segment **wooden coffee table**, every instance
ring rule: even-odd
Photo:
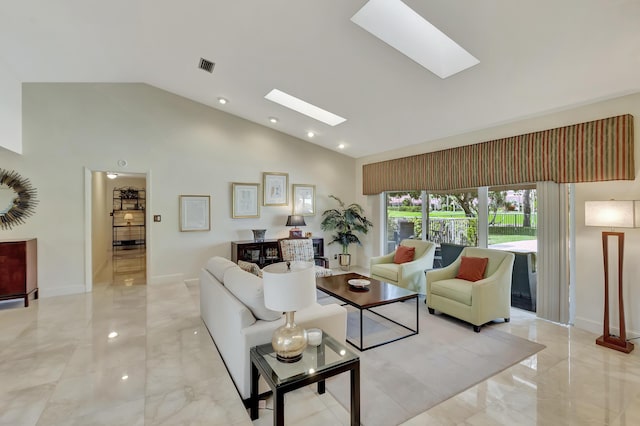
[[[419,312],[418,293],[384,282],[354,273],[343,274],[316,278],[316,285],[318,289],[341,301],[345,304],[358,308],[360,315],[360,342],[356,344],[347,338],[347,342],[361,351],[367,350],[418,334],[419,330],[418,316]],[[363,311],[368,311],[410,331],[410,333],[365,347],[363,337]],[[372,308],[408,300],[416,299],[416,308],[415,329],[372,310]],[[371,282],[365,288],[355,288],[347,283],[352,279],[365,279]]]

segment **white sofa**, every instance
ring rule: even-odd
[[[200,271],[200,304],[201,316],[220,353],[242,399],[246,401],[250,396],[250,364],[249,351],[251,347],[270,342],[274,330],[285,323],[282,313],[268,310],[265,306],[261,278],[240,268],[234,263],[222,257],[212,257]],[[306,328],[319,327],[338,340],[344,342],[346,338],[346,309],[336,304],[320,305],[316,304],[295,313],[295,322]],[[265,388],[266,384],[260,387]]]

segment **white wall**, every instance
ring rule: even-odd
[[[284,223],[292,207],[261,207],[260,219],[231,219],[231,182],[262,182],[262,171],[289,173],[289,183],[315,184],[317,216],[308,218],[305,230],[321,236],[319,212],[333,206],[327,196],[332,193],[348,201],[355,198],[355,161],[351,158],[143,84],[23,84],[23,156],[0,148],[0,165],[29,178],[38,192],[39,204],[33,217],[11,231],[2,231],[4,238],[37,237],[39,246],[38,271],[42,297],[84,291],[84,167],[94,171],[152,172],[148,183],[149,213],[162,215],[162,223],[149,223],[151,261],[149,275],[151,283],[194,278],[205,261],[213,255],[230,256],[230,240],[252,239],[251,229],[267,228],[267,239],[288,235]],[[180,194],[211,194],[212,231],[208,232],[178,232],[178,198]],[[335,245],[325,247],[329,255],[340,250]],[[127,168],[118,168],[117,163],[121,159],[128,160]]]
[[[588,200],[627,199],[640,199],[640,177],[632,181],[623,181],[576,184],[576,191],[576,317],[575,326],[602,334],[603,310],[603,266],[600,230],[596,228],[585,228],[584,223],[584,202]],[[362,165],[380,161],[476,143],[552,128],[624,114],[632,114],[637,120],[640,116],[640,94],[634,94],[533,118],[489,128],[466,134],[439,140],[360,159],[356,163],[358,201],[365,205],[368,211],[382,212],[381,196],[362,196]],[[640,336],[640,280],[640,262],[635,261],[640,257],[640,229],[626,230],[625,243],[625,257],[624,274],[626,323],[628,335]],[[370,247],[363,253],[365,257],[381,253],[382,235],[382,226],[376,226]],[[639,176],[638,168],[640,164],[640,123],[635,123],[635,142],[636,176]],[[384,217],[377,213],[382,218],[376,218],[375,223],[379,224]],[[368,259],[361,259],[361,263],[366,263]]]
[[[21,83],[15,76],[6,63],[0,60],[0,146],[17,153],[22,153],[21,91]]]

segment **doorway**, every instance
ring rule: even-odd
[[[88,199],[85,203],[87,224],[86,228],[87,242],[85,253],[86,259],[86,291],[92,291],[95,286],[130,286],[147,284],[149,259],[148,240],[149,233],[148,222],[148,173],[123,172],[111,173],[85,169],[85,194]]]

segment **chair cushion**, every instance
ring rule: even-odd
[[[314,267],[315,276],[318,277],[323,277],[332,276],[333,274],[333,270],[316,265]]]
[[[436,281],[431,284],[431,294],[439,296],[448,299],[453,300],[471,307],[472,291],[473,283],[469,281],[460,279],[448,279],[446,280]]]
[[[372,265],[371,270],[370,269],[371,274],[389,281],[396,283],[398,282],[399,270],[399,265],[392,263],[384,263]]]
[[[266,308],[264,300],[263,280],[260,278],[237,267],[232,269],[228,269],[224,276],[225,287],[252,312],[255,317],[262,320],[271,321],[276,320],[282,317],[282,312],[274,311]]]
[[[409,262],[414,260],[415,254],[415,247],[409,247],[400,245],[396,250],[394,256],[394,263],[399,264]]]
[[[313,244],[312,239],[288,239],[280,241],[281,256],[284,261],[313,261],[314,257]]]
[[[461,262],[456,278],[474,282],[483,279],[486,268],[489,260],[488,258],[473,257],[461,256]]]

